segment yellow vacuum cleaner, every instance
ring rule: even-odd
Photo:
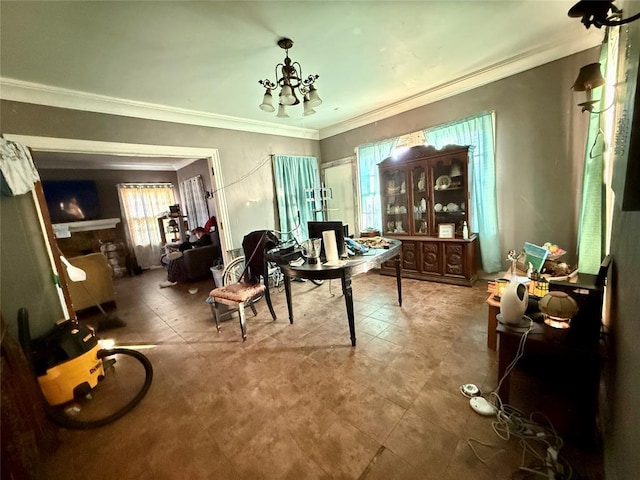
[[[99,344],[93,330],[72,320],[61,321],[47,334],[32,341],[29,328],[28,311],[22,307],[18,313],[19,340],[24,351],[30,362],[46,402],[44,406],[47,414],[53,421],[66,428],[81,429],[96,428],[117,420],[137,405],[147,393],[153,379],[153,368],[147,357],[134,349],[124,348],[102,349]],[[80,399],[91,401],[91,393],[100,381],[105,380],[105,373],[113,370],[116,359],[125,357],[137,360],[144,371],[144,379],[137,388],[123,401],[114,406],[113,411],[104,413],[100,418],[76,419],[66,413],[67,405],[73,402],[75,406]],[[131,371],[131,362],[128,368],[124,372]]]
[[[98,357],[100,347],[93,331],[87,327],[78,324],[69,319],[58,324],[46,335],[32,342],[28,342],[30,346],[32,364],[39,384],[48,403],[53,406],[69,402],[90,393],[104,375],[103,361]],[[24,342],[23,336],[30,336],[24,330],[26,326],[21,326],[21,342]]]

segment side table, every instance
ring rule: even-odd
[[[500,312],[500,301],[495,299],[492,292],[487,299],[486,302],[488,306],[487,331],[487,347],[490,349],[495,351],[497,347],[497,333],[496,329],[498,324],[497,316]]]

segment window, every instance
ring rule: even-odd
[[[358,178],[360,206],[359,225],[358,230],[361,232],[369,228],[382,232],[381,201],[379,186],[378,164],[390,155],[397,142],[397,138],[381,142],[360,146],[357,149]]]
[[[473,232],[477,232],[481,254],[483,271],[491,273],[500,271],[502,267],[502,254],[499,235],[495,170],[493,113],[485,112],[477,115],[427,129],[424,133],[428,144],[441,148],[447,144],[470,145],[474,147],[469,156],[469,176],[471,183],[470,218],[470,227]]]
[[[130,246],[133,250],[139,267],[146,268],[160,265],[161,249],[162,251],[160,229],[158,223],[158,218],[162,213],[167,211],[169,206],[175,204],[173,184],[162,183],[164,184],[119,184],[118,189],[122,213],[125,220],[124,224],[126,233]]]
[[[291,232],[299,242],[308,238],[307,222],[315,219],[314,202],[308,202],[307,190],[321,187],[317,158],[313,157],[280,155],[274,155],[274,176],[281,232],[287,233]],[[292,237],[282,239],[287,240]]]

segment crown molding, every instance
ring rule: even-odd
[[[376,110],[369,112],[320,130],[320,140],[325,139],[408,111],[473,89],[508,77],[542,65],[600,45],[602,41],[601,36],[584,34],[578,38],[572,34],[569,38],[565,37],[552,43],[532,49],[520,55],[515,56],[422,92]]]
[[[214,148],[122,143],[75,139],[26,135],[6,133],[2,136],[7,140],[13,141],[29,147],[33,151],[65,153],[87,154],[89,160],[92,154],[109,155],[117,157],[123,157],[122,161],[112,161],[108,165],[86,161],[80,165],[73,161],[51,162],[39,167],[44,169],[125,170],[177,171],[200,159],[218,157],[218,151]],[[164,163],[144,162],[136,162],[131,159],[137,157],[151,158],[155,157],[172,158],[171,162]]]
[[[4,77],[0,77],[0,98],[7,100],[40,105],[153,120],[234,130],[273,135],[316,140],[320,139],[318,130],[280,125],[223,115],[204,112],[118,98],[78,91],[18,80]]]
[[[526,52],[381,108],[319,130],[279,125],[269,123],[210,113],[87,93],[18,80],[0,77],[0,98],[13,101],[63,108],[184,124],[194,125],[313,140],[319,140],[343,133],[482,86],[599,45],[603,42],[599,32],[585,33],[578,36],[573,32],[555,42],[532,49]]]

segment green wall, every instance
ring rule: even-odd
[[[31,332],[34,338],[48,332],[58,320],[64,319],[41,229],[33,197],[30,193],[14,197],[0,197],[0,306],[3,320],[9,328],[9,332],[17,339],[17,311],[24,306],[29,312]]]

